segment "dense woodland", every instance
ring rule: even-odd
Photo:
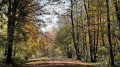
[[[82,62],[100,63],[100,64],[105,66],[100,66],[103,67],[115,66],[119,67],[120,61],[120,31],[120,1],[118,0],[63,0],[65,1],[59,0],[45,0],[43,4],[43,0],[0,0],[0,59],[1,63],[5,63],[10,64],[14,62],[18,63],[25,60],[25,59],[36,58],[47,57],[68,58],[78,60]],[[46,21],[38,17],[45,15],[49,15],[52,14],[57,15],[59,20],[57,22],[52,28],[47,31],[43,31],[42,28],[44,28],[48,25]],[[66,11],[63,13],[58,12],[54,11],[51,13],[44,8],[45,6],[49,5],[62,4],[60,3],[65,4],[63,3],[68,3],[68,9],[62,9]],[[48,23],[52,23],[54,22],[50,22]]]

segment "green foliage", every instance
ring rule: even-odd
[[[24,64],[28,61],[24,58],[24,59],[20,57],[13,57],[13,61],[18,64]]]
[[[63,55],[64,55],[68,54],[66,53],[70,51],[72,52],[74,48],[73,47],[72,38],[71,34],[72,36],[71,31],[69,27],[69,25],[64,25],[66,26],[61,27],[59,31],[57,33],[55,40],[55,46],[53,46],[57,49],[60,49],[61,50]]]
[[[116,65],[119,65],[120,67],[120,53],[118,53],[115,55],[115,59]]]
[[[109,61],[107,60],[109,60],[107,56],[109,56],[108,49],[105,47],[98,46],[98,54],[97,52],[98,61],[103,62],[103,61],[108,63]]]

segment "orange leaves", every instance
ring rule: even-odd
[[[22,29],[26,32],[27,32],[26,36],[28,37],[27,41],[24,42],[28,45],[27,48],[28,49],[32,52],[35,53],[39,48],[39,44],[38,43],[39,35],[42,33],[38,31],[40,30],[35,26],[35,23],[31,22],[27,23],[26,23],[24,27]]]
[[[26,31],[30,32],[28,34],[28,35],[32,42],[33,40],[34,44],[36,42],[38,41],[36,41],[39,35],[39,31],[37,27],[36,27],[34,23],[27,23],[29,24],[24,27],[26,27]]]

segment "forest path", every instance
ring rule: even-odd
[[[75,61],[67,59],[58,58],[54,58],[42,59],[38,58],[36,59],[32,59],[27,62],[29,63],[26,63],[26,65],[22,67],[93,67],[93,63],[89,63],[77,61]]]

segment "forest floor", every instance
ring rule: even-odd
[[[75,61],[68,59],[57,58],[53,58],[43,59],[38,58],[36,59],[31,59],[22,67],[93,67],[94,63],[89,63],[85,62]]]

